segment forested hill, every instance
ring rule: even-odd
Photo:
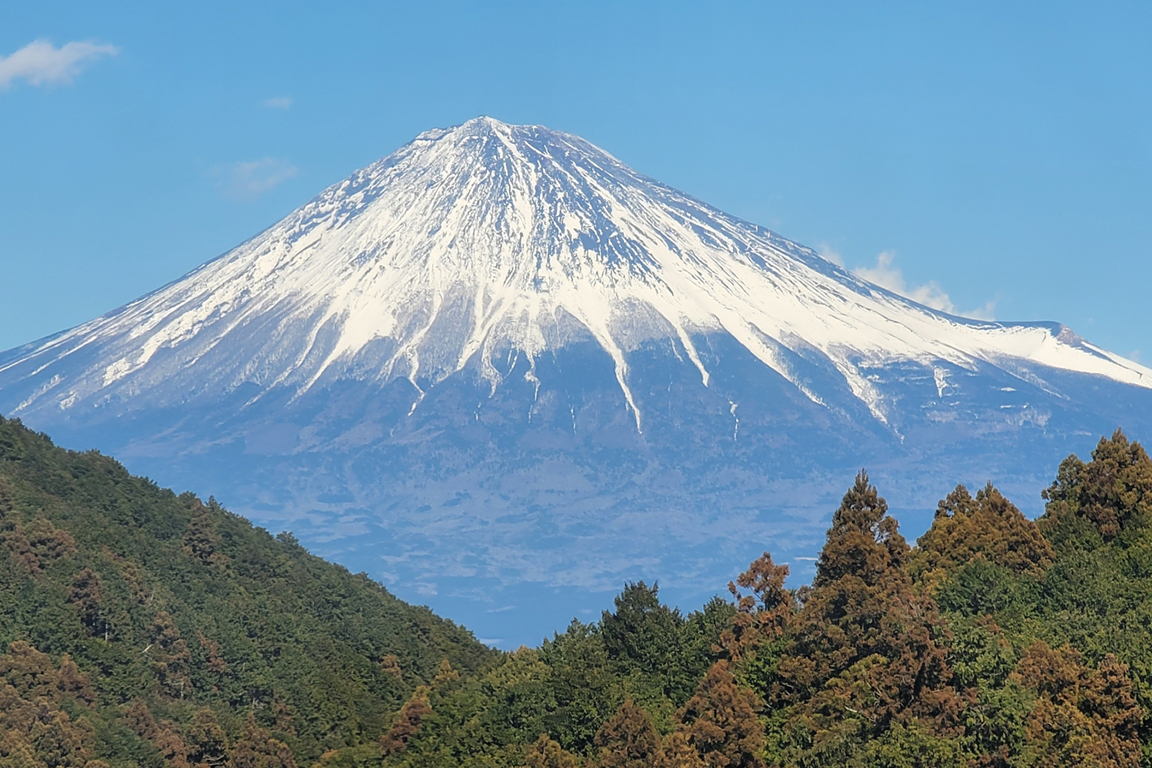
[[[327,751],[378,738],[396,709],[421,685],[451,671],[476,672],[498,657],[464,629],[393,597],[379,584],[308,554],[289,534],[274,537],[215,504],[159,488],[104,455],[63,450],[14,420],[0,419],[0,733],[0,766],[187,765],[280,766],[307,765]]]
[[[941,501],[931,529],[912,548],[900,533],[883,499],[862,472],[835,511],[811,586],[786,588],[787,567],[761,556],[730,587],[731,601],[715,600],[689,617],[659,603],[655,589],[630,584],[597,624],[577,623],[538,649],[522,649],[479,677],[442,678],[414,693],[380,742],[328,757],[326,765],[401,768],[991,768],[1134,768],[1152,765],[1152,464],[1144,449],[1119,432],[1099,443],[1089,462],[1071,456],[1058,468],[1044,516],[1032,522],[990,484],[973,494],[961,486]]]
[[[14,422],[0,420],[0,642],[0,768],[98,768],[169,765],[178,768],[540,768],[1058,768],[1152,768],[1152,458],[1120,431],[1100,442],[1088,462],[1072,455],[1057,468],[1043,517],[1030,521],[990,484],[973,495],[961,485],[940,502],[932,527],[911,547],[863,471],[835,509],[812,585],[786,587],[787,568],[766,553],[729,585],[730,595],[687,615],[660,603],[655,587],[630,583],[596,624],[576,622],[539,648],[498,655],[449,622],[398,601],[373,582],[306,554],[288,535],[275,539],[215,505],[162,490],[100,455],[66,452]]]

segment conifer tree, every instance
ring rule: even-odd
[[[212,563],[220,542],[219,536],[215,530],[212,518],[211,511],[218,507],[212,499],[207,508],[197,499],[192,502],[191,517],[188,528],[182,540],[185,551],[204,565],[208,565]]]
[[[233,745],[231,757],[231,768],[297,768],[297,763],[287,745],[271,737],[270,733],[258,726],[254,714],[250,712],[245,723],[244,731],[240,739]]]
[[[579,763],[576,757],[563,749],[561,745],[543,733],[529,748],[525,760],[525,768],[579,768]]]
[[[655,763],[655,768],[706,768],[705,764],[699,753],[692,744],[689,734],[684,730],[677,730],[662,739],[660,747],[660,753]]]
[[[681,712],[678,730],[687,735],[687,740],[709,768],[763,768],[764,764],[761,754],[764,747],[764,733],[756,713],[757,702],[754,693],[738,686],[725,660],[720,660],[713,665]]]
[[[429,692],[426,687],[420,686],[410,699],[403,705],[390,729],[382,736],[379,744],[381,753],[386,757],[404,751],[413,737],[420,731],[425,718],[432,714],[432,710],[427,701]]]
[[[651,768],[659,753],[659,737],[651,718],[645,710],[627,699],[612,717],[607,720],[596,735],[594,743],[598,750],[601,768]]]
[[[962,702],[948,685],[951,673],[946,662],[946,649],[936,639],[942,623],[931,600],[915,594],[905,568],[910,548],[898,532],[896,521],[887,515],[887,505],[862,471],[833,516],[812,588],[789,627],[777,676],[767,691],[772,706],[789,708],[787,721],[795,732],[828,732],[826,743],[843,741],[844,754],[852,754],[855,745],[882,735],[893,723],[922,719],[934,735],[959,734]],[[783,762],[799,761],[809,747],[801,738]],[[832,763],[841,758],[830,752]]]
[[[1053,562],[1054,552],[1036,524],[1027,518],[990,483],[973,498],[964,486],[960,485],[939,503],[932,526],[918,541],[909,564],[909,571],[916,579],[937,571],[949,570],[979,558],[1016,573],[1040,574]]]
[[[1060,464],[1056,481],[1042,494],[1047,501],[1046,511],[1040,522],[1043,532],[1058,544],[1082,546],[1086,543],[1076,534],[1082,527],[1077,523],[1085,523],[1094,528],[1105,542],[1115,539],[1125,530],[1145,526],[1152,520],[1152,460],[1139,443],[1129,441],[1121,429],[1117,429],[1110,439],[1102,438],[1092,453],[1092,461],[1085,463],[1072,454]]]
[[[102,598],[102,590],[98,574],[89,568],[84,568],[74,578],[69,593],[68,602],[73,605],[79,614],[81,620],[87,631],[93,634],[104,634],[107,628],[102,616],[101,602]]]
[[[188,749],[188,760],[197,768],[219,768],[228,762],[228,740],[215,715],[210,708],[203,707],[194,714],[186,731],[185,738]]]
[[[795,611],[795,598],[792,591],[783,587],[789,572],[788,566],[774,564],[769,553],[765,552],[732,582],[728,583],[728,589],[736,602],[736,613],[733,617],[730,628],[721,635],[720,644],[731,660],[739,660],[751,649],[761,644],[775,641],[782,637]],[[741,589],[748,590],[751,594],[743,594]]]

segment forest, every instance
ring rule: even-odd
[[[661,603],[656,584],[628,583],[597,623],[573,623],[540,646],[503,654],[485,647],[461,627],[396,599],[371,579],[313,557],[287,532],[274,537],[209,501],[164,490],[96,452],[67,452],[13,420],[0,421],[0,766],[25,768],[151,766],[390,768],[766,768],[770,766],[928,767],[1152,766],[1152,459],[1120,430],[1100,441],[1087,461],[1071,455],[1057,467],[1042,516],[1032,522],[990,484],[973,492],[960,485],[940,502],[930,529],[911,546],[863,471],[835,509],[812,584],[788,587],[788,569],[765,552],[716,598],[689,614]]]

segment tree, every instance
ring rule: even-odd
[[[706,768],[705,763],[691,741],[689,734],[683,730],[679,730],[665,736],[661,742],[660,753],[655,763],[655,768]]]
[[[764,763],[760,755],[764,747],[764,733],[756,714],[757,700],[751,691],[738,687],[726,661],[722,660],[714,664],[680,713],[679,731],[686,734],[688,743],[694,748],[709,768],[762,768]]]
[[[211,709],[203,707],[194,714],[186,731],[185,738],[188,749],[188,757],[192,764],[198,768],[217,768],[226,764],[228,757],[228,742],[224,732]]]
[[[766,552],[733,582],[729,582],[728,589],[736,602],[736,613],[733,617],[730,628],[721,635],[720,645],[732,660],[739,660],[751,649],[761,644],[776,641],[782,637],[795,611],[796,604],[793,592],[783,586],[790,571],[787,565],[774,565],[770,553]],[[748,590],[751,594],[743,594],[741,589]]]
[[[525,760],[526,768],[579,768],[579,764],[575,756],[565,751],[560,745],[545,734],[543,734],[529,747]]]
[[[410,741],[420,730],[425,718],[432,714],[432,710],[427,700],[428,692],[427,688],[420,686],[412,697],[403,705],[390,729],[380,740],[380,750],[385,757],[402,752],[406,749]]]
[[[668,673],[672,659],[678,654],[679,631],[685,621],[679,612],[669,608],[659,601],[657,584],[650,587],[641,581],[626,584],[625,589],[614,599],[615,612],[604,611],[600,626],[605,647],[610,657],[626,667],[634,667],[651,674]]]
[[[594,742],[599,754],[601,768],[651,768],[659,753],[659,737],[651,718],[647,712],[629,699],[624,702],[613,716],[606,721],[597,734]]]
[[[84,568],[74,578],[69,592],[68,601],[77,611],[83,624],[88,632],[95,634],[106,634],[108,629],[103,617],[101,602],[103,594],[98,574],[89,568]]]
[[[1056,481],[1042,494],[1047,501],[1046,510],[1040,521],[1042,531],[1059,545],[1082,546],[1086,544],[1081,532],[1086,524],[1096,531],[1104,542],[1115,540],[1124,531],[1146,525],[1152,515],[1152,460],[1139,443],[1129,442],[1122,430],[1117,429],[1110,439],[1102,438],[1092,453],[1092,460],[1086,464],[1072,454],[1060,464]]]
[[[271,737],[269,732],[259,727],[251,711],[246,721],[243,735],[233,744],[231,762],[232,768],[297,768],[297,763],[287,745]]]
[[[829,765],[859,752],[865,742],[882,737],[894,724],[920,721],[932,736],[949,736],[960,733],[963,702],[949,685],[951,672],[946,661],[947,649],[938,641],[944,625],[930,598],[915,594],[905,567],[910,551],[893,518],[887,516],[887,505],[862,471],[835,513],[819,561],[813,586],[788,628],[777,672],[766,693],[773,708],[782,709],[787,737],[780,748],[783,763],[822,759]]]
[[[909,563],[909,571],[913,578],[922,578],[934,572],[951,570],[979,558],[1017,573],[1040,574],[1052,564],[1055,554],[1035,523],[1027,518],[990,483],[973,498],[964,486],[960,485],[939,503],[932,526],[918,541]]]
[[[205,566],[217,560],[216,551],[220,543],[220,538],[213,523],[211,512],[219,509],[212,498],[206,508],[198,499],[193,501],[191,509],[191,516],[188,528],[182,540],[185,551]]]
[[[163,690],[170,695],[182,698],[192,693],[192,683],[190,675],[191,654],[171,616],[166,611],[159,611],[156,615],[151,628],[152,642],[146,651],[151,661],[151,669],[159,681]]]
[[[1012,682],[1035,692],[1036,702],[1026,720],[1027,740],[1038,765],[1091,765],[1097,768],[1136,768],[1140,763],[1140,745],[1138,729],[1143,714],[1136,704],[1127,668],[1109,653],[1096,669],[1084,666],[1080,652],[1069,646],[1054,649],[1037,640],[1027,650],[1011,676]]]

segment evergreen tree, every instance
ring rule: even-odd
[[[613,716],[606,721],[597,734],[595,741],[601,768],[651,768],[659,753],[659,737],[649,714],[630,700],[625,701]]]
[[[989,483],[973,497],[963,485],[957,486],[938,506],[932,526],[918,541],[909,564],[909,572],[915,578],[923,578],[929,574],[953,570],[978,558],[1016,573],[1041,574],[1053,563],[1054,552],[1036,524],[1025,516]]]
[[[1117,538],[1122,532],[1147,525],[1152,514],[1152,460],[1140,444],[1129,441],[1121,429],[1117,429],[1110,439],[1101,438],[1089,462],[1085,463],[1073,455],[1068,457],[1060,466],[1056,481],[1042,494],[1047,501],[1046,511],[1040,522],[1043,532],[1058,545],[1077,547],[1091,545],[1084,533],[1085,524],[1096,531],[1104,543]]]
[[[728,667],[728,662],[722,660],[713,665],[681,712],[679,730],[687,736],[687,740],[709,768],[763,768],[764,764],[761,754],[764,747],[764,733],[756,714],[757,701],[754,693],[738,686]]]
[[[566,751],[556,742],[543,733],[529,748],[525,761],[526,768],[579,768],[579,763],[576,757]]]

